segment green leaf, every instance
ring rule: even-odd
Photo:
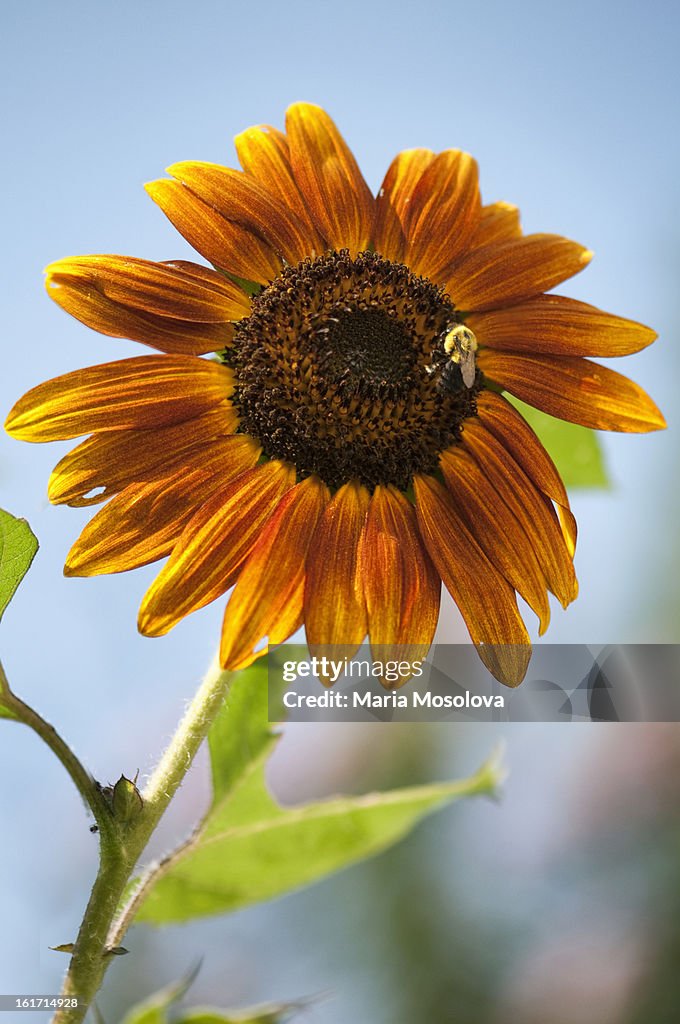
[[[200,968],[200,964],[183,978],[164,987],[149,998],[130,1010],[124,1019],[123,1024],[168,1024],[168,1011],[176,1002],[180,1000],[193,983]]]
[[[262,1005],[252,1007],[238,1011],[221,1010],[210,1008],[197,1008],[186,1011],[175,1020],[174,1024],[283,1024],[300,1011],[308,1007],[313,1000],[300,1000],[300,1001]]]
[[[18,586],[30,567],[38,548],[38,542],[25,519],[16,518],[4,510],[0,509],[0,619],[4,613]]]
[[[248,768],[273,741],[275,733],[268,719],[268,658],[262,658],[246,669],[238,673],[231,684],[224,706],[211,727],[208,738],[212,772],[213,794],[213,806],[218,805],[229,793]],[[285,689],[285,683],[281,682],[281,690]]]
[[[0,508],[0,620],[24,576],[29,569],[38,548],[38,543],[26,520],[17,518]],[[0,665],[0,718],[19,720],[19,714],[8,705],[2,698],[9,696],[10,691],[4,672]]]
[[[557,419],[530,406],[510,395],[504,395],[518,410],[536,433],[554,461],[567,488],[603,488],[608,489],[611,485],[605,465],[601,445],[596,432],[588,428]]]
[[[135,920],[157,925],[233,911],[313,883],[331,873],[380,852],[406,835],[422,818],[454,800],[473,795],[494,793],[503,775],[495,758],[488,762],[470,779],[408,788],[356,797],[342,797],[293,808],[281,808],[267,792],[264,766],[276,740],[267,721],[267,671],[262,665],[256,672],[252,669],[234,679],[227,702],[210,735],[215,795],[204,821],[187,843],[166,860],[149,883]]]

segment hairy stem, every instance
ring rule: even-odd
[[[177,847],[168,855],[148,865],[144,870],[135,887],[128,896],[126,903],[122,906],[112,924],[107,939],[107,945],[110,949],[120,945],[138,910],[145,898],[148,891],[159,879],[163,877],[179,855],[194,841],[193,833],[190,838]]]
[[[223,702],[231,679],[231,673],[222,672],[215,661],[192,701],[142,795],[143,807],[136,819],[120,828],[120,838],[113,848],[102,850],[100,867],[80,929],[61,995],[78,998],[79,1007],[59,1010],[53,1019],[53,1024],[80,1024],[100,986],[107,968],[134,915],[122,913],[118,926],[112,924],[130,876],[162,816],[187,773]],[[111,945],[108,935],[115,936],[115,944]]]

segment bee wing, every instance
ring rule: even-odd
[[[464,385],[469,389],[473,387],[476,373],[474,352],[473,351],[462,352],[459,364]]]

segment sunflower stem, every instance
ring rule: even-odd
[[[165,811],[185,777],[223,702],[233,673],[222,672],[216,659],[188,708],[166,750],[142,794],[142,807],[136,818],[118,827],[118,837],[115,843],[101,846],[100,866],[74,947],[72,958],[62,990],[62,997],[78,997],[78,1007],[60,1009],[53,1019],[53,1024],[81,1024],[102,983],[105,973],[134,917],[129,908],[121,907],[124,892],[137,863]]]
[[[185,776],[225,699],[233,673],[220,670],[219,659],[215,658],[156,768],[153,772],[142,794],[145,805],[145,813],[151,817],[155,816],[154,825],[158,822]]]

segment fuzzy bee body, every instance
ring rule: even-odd
[[[469,328],[462,324],[456,324],[448,329],[444,337],[444,351],[449,357],[449,365],[456,366],[459,370],[465,387],[469,390],[474,386],[476,371],[475,355],[478,345],[475,335]]]

